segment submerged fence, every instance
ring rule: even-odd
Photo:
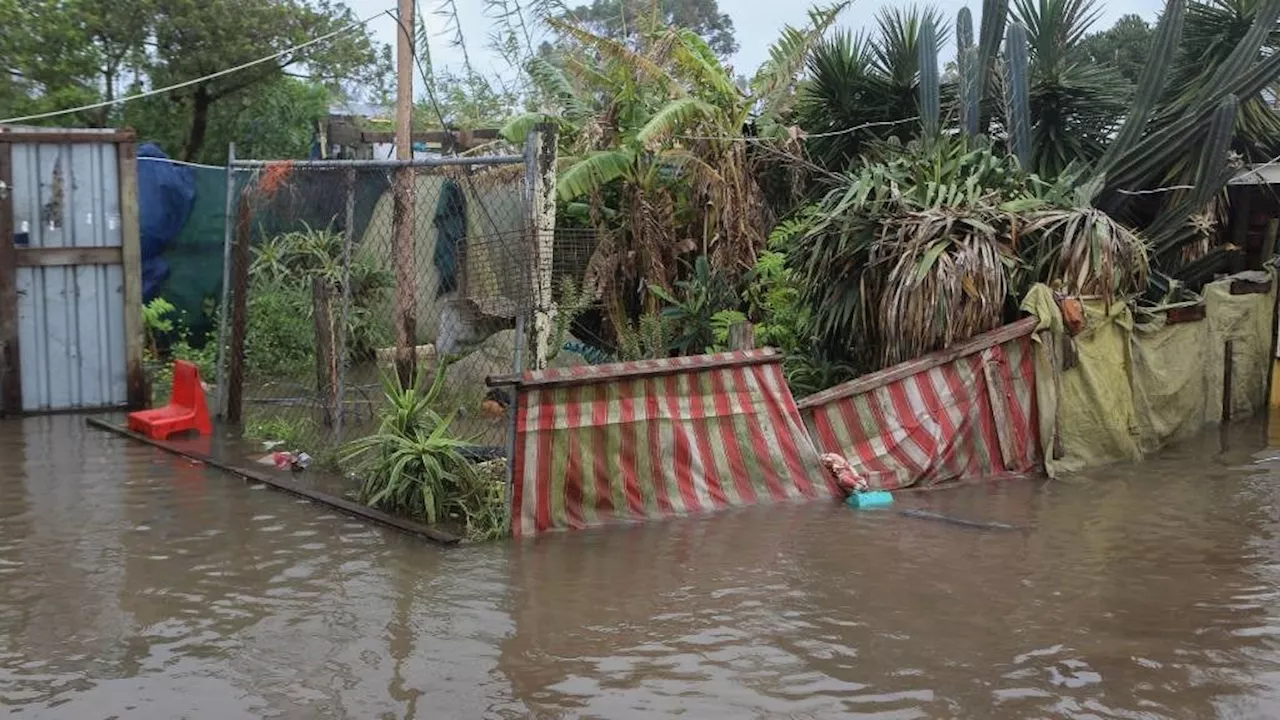
[[[575,272],[576,258],[590,255],[592,237],[572,233],[557,241],[551,228],[539,223],[539,207],[555,188],[541,185],[534,153],[411,161],[330,161],[288,162],[232,161],[228,190],[228,236],[220,347],[227,348],[218,365],[218,408],[228,422],[242,423],[249,439],[282,442],[287,449],[319,454],[377,430],[385,383],[395,382],[397,359],[411,358],[422,382],[429,386],[440,373],[436,407],[454,419],[451,434],[479,444],[481,453],[504,454],[511,427],[507,394],[486,388],[485,377],[530,368],[543,359],[552,334],[551,291],[557,275]],[[398,223],[397,173],[411,173],[412,212],[407,223]],[[401,225],[409,225],[408,236],[395,236]]]

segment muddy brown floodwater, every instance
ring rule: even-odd
[[[1023,531],[982,531],[885,511],[854,511],[827,502],[744,510],[711,518],[444,551],[98,431],[69,416],[0,422],[0,712],[24,718],[648,718],[679,715],[694,718],[1272,718],[1280,716],[1280,450],[1268,450],[1264,432],[1253,426],[1207,435],[1144,465],[1111,468],[1066,482],[1019,481],[904,498],[899,507],[1025,526]]]

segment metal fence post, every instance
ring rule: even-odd
[[[553,332],[555,306],[553,298],[552,278],[554,259],[554,233],[556,217],[556,186],[557,144],[556,129],[553,124],[538,124],[528,135],[525,148],[526,178],[526,197],[529,207],[529,226],[533,242],[534,256],[532,285],[534,301],[534,341],[530,368],[545,369],[550,352],[550,343]]]

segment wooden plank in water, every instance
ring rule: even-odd
[[[449,546],[458,544],[460,539],[452,534],[392,515],[346,499],[299,485],[290,481],[253,469],[229,464],[171,442],[156,440],[100,418],[90,417],[85,419],[89,426],[115,433],[147,444],[162,450],[206,464],[223,471],[311,501],[325,505],[350,515],[386,526],[399,531],[418,536],[441,545]]]

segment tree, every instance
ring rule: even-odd
[[[1137,14],[1123,15],[1110,29],[1088,35],[1081,41],[1078,50],[1083,59],[1092,63],[1112,65],[1130,84],[1135,85],[1150,52],[1153,32],[1151,26]]]
[[[565,13],[561,19],[575,23],[594,34],[611,39],[624,40],[634,48],[641,26],[689,28],[702,37],[718,56],[725,59],[737,51],[738,44],[734,35],[733,21],[728,14],[720,12],[716,0],[613,0],[593,0],[592,4],[580,6]],[[650,17],[656,7],[659,17]]]
[[[340,30],[333,38],[240,71],[164,94],[157,102],[170,104],[163,110],[154,104],[145,116],[181,127],[181,157],[188,160],[201,159],[216,106],[231,99],[290,87],[279,82],[295,75],[339,93],[346,87],[383,87],[390,69],[389,47],[379,47],[347,7],[319,0],[0,0],[0,25],[7,29],[0,46],[8,65],[9,87],[0,84],[0,106],[9,114],[27,114],[115,99],[123,89],[143,90],[175,84],[248,63]],[[52,123],[103,126],[122,122],[127,110],[114,106],[51,119]],[[178,136],[173,127],[153,130],[157,135]]]
[[[561,20],[550,20],[551,27],[565,39],[556,62],[537,55],[527,67],[545,111],[516,117],[502,129],[505,138],[519,144],[534,123],[553,120],[561,126],[562,169],[557,182],[558,197],[566,204],[566,215],[598,228],[602,237],[589,264],[586,287],[594,298],[609,298],[608,313],[615,329],[624,327],[641,303],[656,311],[657,297],[645,288],[671,288],[680,276],[682,263],[694,252],[709,258],[712,268],[737,279],[763,248],[772,219],[767,199],[757,179],[762,166],[778,159],[755,154],[740,137],[747,125],[771,146],[787,142],[790,133],[783,122],[807,54],[849,3],[809,10],[809,23],[800,28],[786,27],[744,92],[704,38],[689,28],[646,27],[636,35],[637,48]]]
[[[321,84],[285,76],[262,83],[249,90],[229,97],[211,107],[205,141],[195,160],[202,163],[221,164],[225,162],[229,143],[235,142],[238,157],[264,159],[304,159],[309,156],[317,122],[326,117],[333,94]],[[187,104],[156,96],[128,103],[120,124],[135,128],[141,141],[155,142],[170,152],[183,147],[189,122],[189,110]]]
[[[442,121],[447,128],[466,129],[501,127],[520,107],[518,94],[500,85],[496,87],[487,79],[477,74],[461,75],[449,72],[440,72],[430,78],[431,86],[427,97],[418,103],[414,116],[426,127],[439,127]]]

